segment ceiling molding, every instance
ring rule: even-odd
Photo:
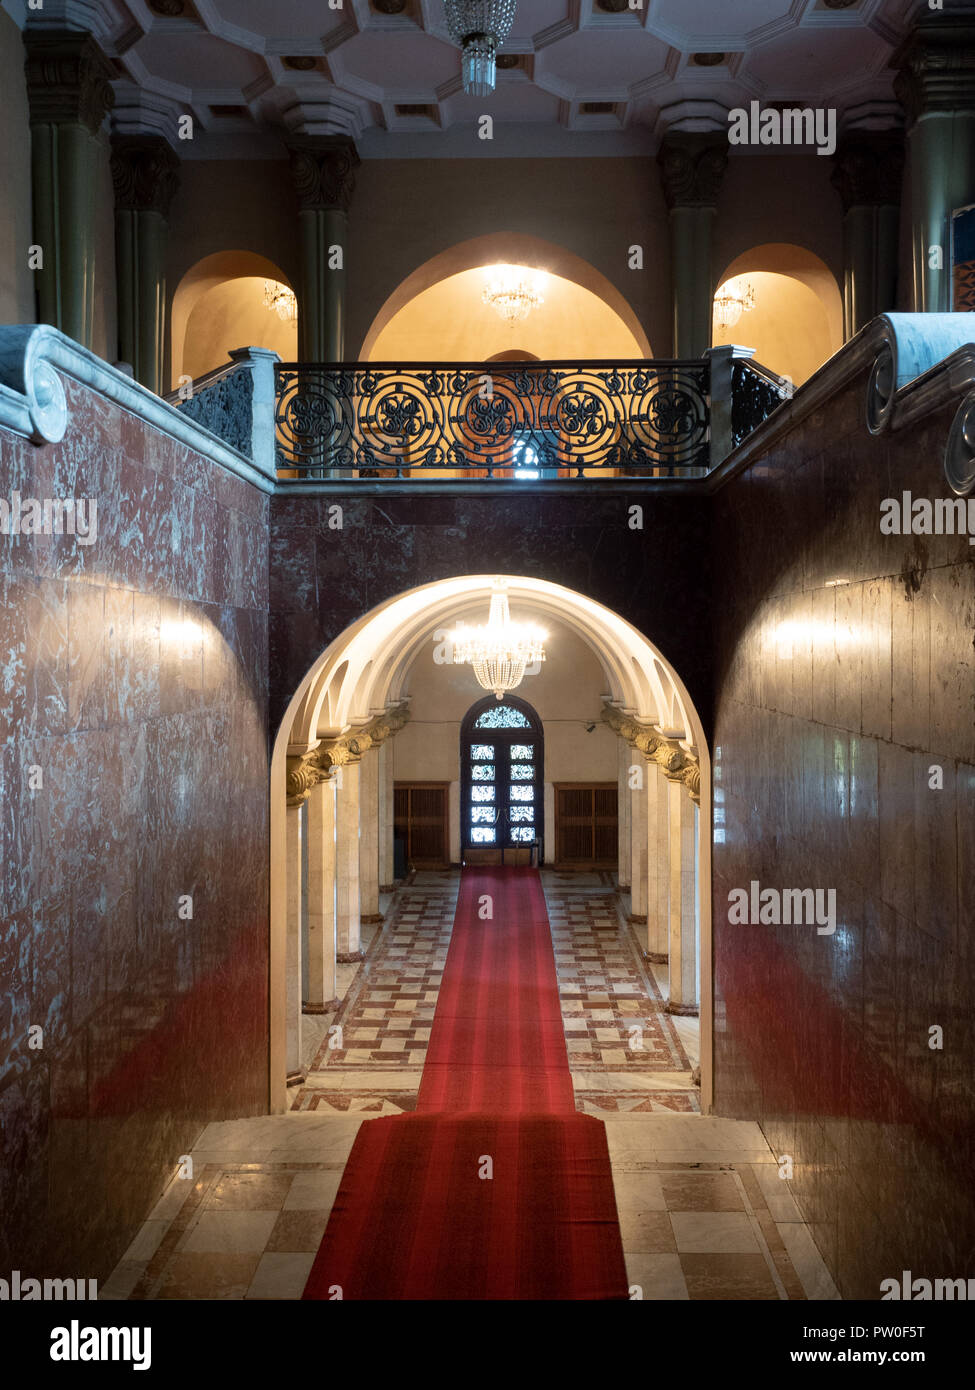
[[[812,0],[647,0],[640,11],[602,12],[594,0],[521,0],[513,32],[501,52],[517,65],[499,69],[495,91],[477,109],[495,120],[490,152],[500,158],[502,131],[529,143],[524,155],[561,148],[570,136],[588,141],[598,135],[607,154],[632,152],[636,136],[650,153],[664,128],[689,129],[716,129],[714,112],[771,99],[837,107],[841,120],[864,127],[897,121],[890,60],[910,25],[918,0],[864,0],[840,10]],[[45,0],[43,11],[25,11],[27,27],[84,29],[94,35],[119,74],[127,133],[159,133],[174,108],[197,112],[201,129],[189,158],[221,157],[232,117],[213,118],[209,106],[247,106],[253,139],[295,122],[318,132],[332,129],[368,137],[366,157],[378,157],[386,140],[392,157],[449,156],[451,129],[469,133],[473,103],[462,93],[459,51],[447,32],[442,0],[407,0],[403,14],[384,15],[368,0],[345,0],[341,10],[331,10],[325,0],[291,0],[275,7],[242,0],[174,0],[186,6],[183,15],[160,15],[158,0]],[[435,108],[421,115],[397,115],[396,106]],[[695,63],[694,54],[723,54],[717,64]],[[611,103],[614,110],[585,112],[584,103]],[[313,61],[308,71],[288,63],[298,56]]]

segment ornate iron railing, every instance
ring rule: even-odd
[[[424,364],[278,364],[276,416],[277,464],[282,477],[363,479],[661,477],[701,474],[710,468],[709,390],[711,365],[707,360],[671,361]]]
[[[739,358],[732,363],[732,447],[735,448],[785,400],[791,398],[794,390],[789,382],[749,359]]]

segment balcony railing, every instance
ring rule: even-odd
[[[282,364],[268,350],[244,349],[231,352],[231,362],[193,383],[191,393],[173,392],[169,399],[207,428],[256,461],[281,483],[341,480],[537,480],[668,479],[700,477],[715,467],[792,392],[785,382],[749,360],[747,348],[718,347],[696,360],[579,361],[441,364]]]
[[[709,469],[709,360],[671,361],[424,364],[277,364],[277,468],[295,477],[355,477],[363,479],[651,477],[697,475]]]

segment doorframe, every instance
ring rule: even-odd
[[[467,844],[465,832],[465,809],[468,805],[471,786],[469,744],[480,741],[497,741],[499,733],[507,743],[517,742],[519,732],[536,745],[536,791],[534,828],[539,849],[539,866],[544,862],[545,835],[545,790],[544,727],[542,718],[529,702],[508,692],[500,702],[491,693],[470,706],[461,722],[459,744],[460,770],[460,809],[459,844],[461,861],[469,849],[480,848]],[[527,717],[531,726],[530,736],[526,730],[475,730],[474,725],[482,713],[501,704],[511,706]],[[500,853],[505,846],[497,845]]]

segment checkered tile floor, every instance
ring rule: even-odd
[[[690,1084],[690,1064],[654,980],[644,968],[636,934],[623,918],[610,874],[564,874],[544,869],[542,877],[552,932],[570,1066],[577,1083],[577,1109],[594,1114],[647,1111],[695,1112],[699,1109],[698,1090]],[[460,875],[422,872],[397,892],[381,931],[377,933],[309,1073],[292,1103],[292,1109],[380,1114],[403,1113],[414,1109],[451,933]]]

